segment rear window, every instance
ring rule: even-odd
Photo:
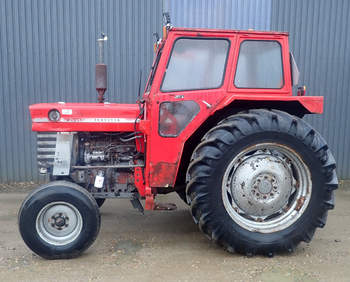
[[[284,84],[283,75],[283,69],[281,47],[278,41],[268,41],[246,40],[241,43],[240,48],[234,83],[237,88],[255,88],[278,89],[282,88]]]
[[[178,38],[175,42],[166,70],[161,88],[163,92],[188,90],[207,89],[217,88],[222,85],[229,46],[229,41],[226,39],[210,39],[188,38]]]

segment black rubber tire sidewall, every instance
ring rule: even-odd
[[[243,138],[233,145],[225,152],[223,158],[213,164],[212,176],[208,182],[207,186],[212,188],[207,190],[210,193],[209,200],[210,209],[213,213],[211,217],[217,224],[221,224],[225,230],[223,231],[225,239],[230,245],[241,246],[245,249],[250,247],[256,251],[267,249],[277,251],[280,249],[285,249],[287,245],[295,240],[295,244],[303,238],[305,232],[308,232],[308,228],[314,229],[313,223],[320,214],[324,190],[319,189],[324,186],[324,176],[322,173],[322,168],[319,161],[315,156],[311,149],[299,140],[285,133],[277,132],[261,132],[249,135]],[[252,232],[243,228],[232,219],[224,207],[222,196],[222,188],[221,188],[223,176],[228,165],[232,160],[233,156],[235,156],[243,150],[259,143],[276,143],[284,145],[296,151],[310,170],[312,182],[312,192],[310,201],[306,209],[299,219],[290,226],[283,230],[272,233],[262,233]]]
[[[20,210],[19,217],[19,228],[22,238],[30,249],[38,255],[48,259],[63,258],[70,258],[78,256],[79,254],[90,246],[96,238],[100,228],[100,216],[98,208],[94,199],[89,197],[81,191],[64,185],[57,185],[42,189],[38,188],[38,191],[31,194],[24,202]],[[57,246],[49,244],[42,239],[37,232],[36,227],[36,218],[41,209],[51,202],[60,202],[60,201],[69,203],[78,209],[83,219],[83,224],[81,232],[75,240],[67,245]]]

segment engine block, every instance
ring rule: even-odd
[[[134,183],[134,168],[138,166],[143,166],[143,153],[138,151],[135,140],[141,137],[131,133],[91,133],[87,132],[81,133],[58,133],[46,132],[37,134],[38,155],[37,155],[39,170],[41,174],[49,174],[52,179],[68,179],[84,187],[88,190],[96,197],[106,198],[130,194],[136,191]]]

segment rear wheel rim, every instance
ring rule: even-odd
[[[253,232],[266,233],[271,233],[285,229],[297,221],[305,211],[311,198],[312,187],[311,176],[309,169],[298,153],[289,147],[276,143],[261,143],[245,149],[236,156],[232,160],[227,167],[224,174],[222,184],[222,197],[225,208],[232,219],[239,225],[245,229]]]
[[[52,202],[43,207],[38,214],[36,221],[36,230],[41,239],[50,244],[57,246],[66,245],[74,241],[78,237],[81,232],[83,225],[83,220],[81,215],[77,208],[71,204],[66,202]]]

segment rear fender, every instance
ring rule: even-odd
[[[207,131],[217,124],[220,120],[244,110],[261,108],[276,109],[284,111],[296,116],[302,117],[306,114],[319,114],[323,113],[323,104],[324,100],[322,96],[299,96],[269,97],[265,96],[263,97],[251,96],[247,96],[233,97],[229,97],[220,103],[211,114],[205,122],[201,124],[185,142],[181,155],[181,160],[177,163],[179,164],[176,176],[176,185],[183,185],[185,182],[185,177],[187,168],[193,151]]]
[[[218,106],[215,110],[215,112],[219,110],[223,109],[229,106],[235,108],[241,104],[245,105],[249,105],[250,108],[254,108],[259,107],[260,109],[262,104],[270,105],[273,109],[275,104],[276,107],[281,106],[288,112],[292,114],[297,115],[302,112],[304,114],[322,114],[323,110],[324,96],[287,96],[265,95],[258,96],[256,95],[240,95],[238,96],[231,96],[224,99]]]

